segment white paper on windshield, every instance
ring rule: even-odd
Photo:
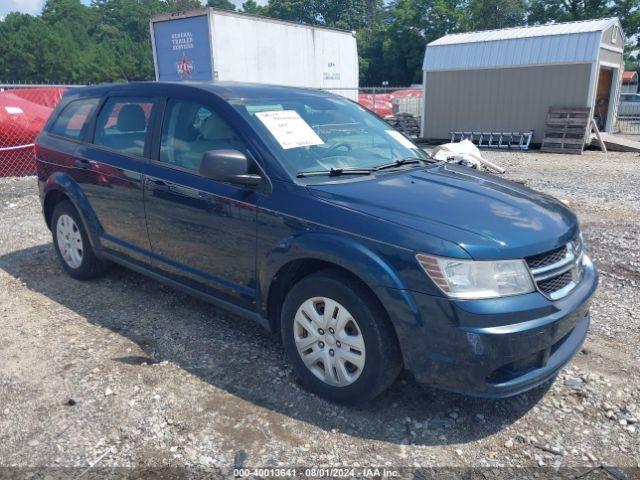
[[[18,114],[22,114],[24,113],[22,109],[19,107],[17,107],[5,106],[5,111],[6,109],[7,113],[13,115]]]
[[[255,113],[255,115],[266,127],[279,143],[283,149],[287,149],[324,144],[322,140],[296,111],[292,110],[283,110],[279,111],[268,111]]]
[[[385,132],[397,141],[403,146],[409,149],[415,149],[416,147],[413,143],[402,134],[400,132],[393,130],[388,130]]]

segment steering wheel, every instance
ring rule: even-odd
[[[342,142],[340,142],[333,146],[328,150],[324,156],[325,157],[329,157],[333,155],[334,151],[338,149],[343,147],[346,148],[347,152],[348,152],[352,151],[352,147],[348,143]]]

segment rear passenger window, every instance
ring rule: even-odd
[[[68,104],[54,122],[50,132],[55,134],[74,139],[81,139],[84,135],[88,126],[88,122],[97,106],[99,102],[99,98],[92,98],[73,101]]]
[[[218,149],[234,149],[242,151],[247,151],[243,143],[228,124],[210,108],[197,102],[171,99],[168,103],[163,122],[160,155],[159,161],[194,171],[199,169],[202,157],[205,152]]]
[[[153,100],[146,98],[111,98],[106,101],[97,118],[94,140],[94,144],[103,146],[127,154],[143,156],[148,125],[153,105]]]

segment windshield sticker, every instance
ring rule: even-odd
[[[283,149],[287,149],[325,144],[323,141],[296,111],[292,110],[284,110],[282,111],[272,111],[258,112],[255,114],[275,138]]]
[[[403,146],[409,149],[415,149],[416,147],[413,143],[402,134],[400,132],[393,130],[388,130],[385,132],[397,141]]]

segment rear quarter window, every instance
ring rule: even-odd
[[[73,139],[81,140],[88,127],[88,123],[99,103],[100,98],[91,98],[72,101],[61,112],[54,122],[50,130],[51,133]]]
[[[97,117],[93,143],[129,155],[143,156],[147,139],[148,126],[153,106],[153,100],[149,98],[129,97],[111,97],[105,103]]]

